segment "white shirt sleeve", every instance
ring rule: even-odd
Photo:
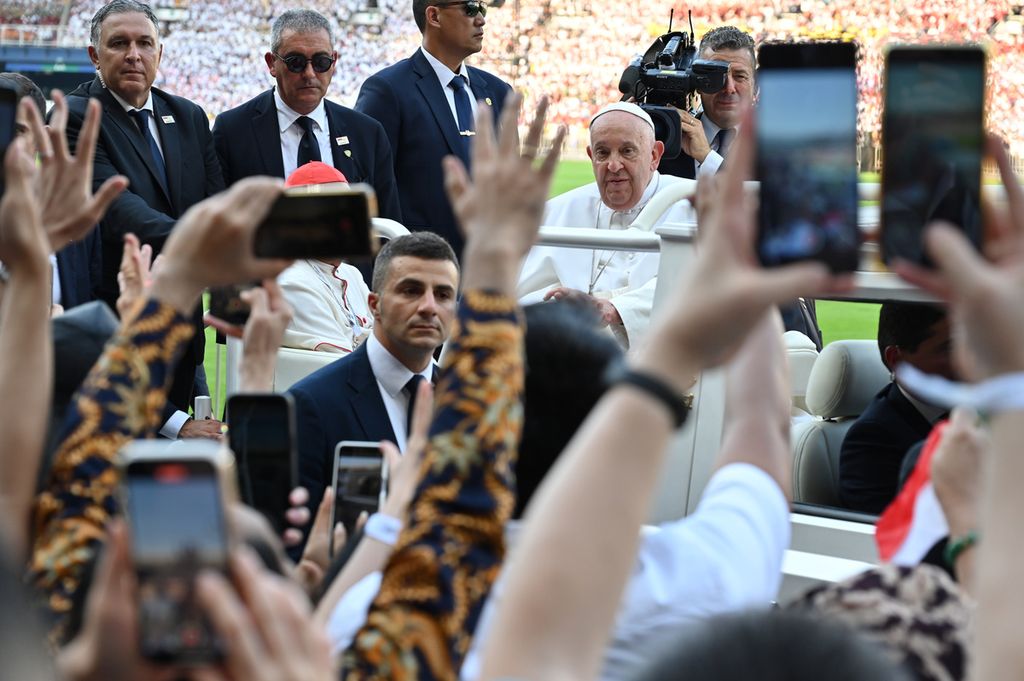
[[[188,414],[179,410],[174,413],[160,429],[159,434],[164,437],[173,440],[177,439],[184,424],[189,418]]]
[[[327,622],[327,634],[333,653],[338,654],[347,649],[366,620],[370,606],[380,589],[382,581],[382,573],[378,571],[367,575],[351,587],[341,598],[331,613]]]
[[[712,150],[706,157],[703,163],[700,164],[699,169],[698,176],[714,176],[718,171],[724,159],[717,151]]]
[[[641,542],[636,566],[621,604],[611,645],[608,652],[606,672],[632,667],[646,648],[642,643],[676,627],[713,615],[756,607],[766,608],[777,594],[782,578],[782,561],[790,539],[789,507],[783,492],[773,478],[756,466],[739,462],[722,468],[709,481],[696,511],[686,518],[647,529]]]

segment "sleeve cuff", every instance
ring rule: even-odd
[[[699,173],[700,176],[708,175],[709,176],[715,176],[724,160],[722,156],[717,151],[710,151],[702,164],[700,164]]]
[[[164,424],[159,431],[159,435],[172,440],[177,439],[181,429],[189,417],[185,412],[178,410]]]

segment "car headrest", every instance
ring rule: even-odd
[[[869,340],[846,340],[831,343],[822,350],[813,367],[808,383],[806,401],[808,408],[812,414],[825,418],[853,417],[861,414],[873,398],[890,380],[890,374],[881,360],[876,342]]]

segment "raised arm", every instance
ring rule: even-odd
[[[516,553],[506,570],[504,598],[484,648],[483,678],[574,679],[596,677],[624,585],[632,569],[641,524],[648,511],[668,442],[676,427],[673,412],[662,399],[625,381],[612,386],[590,415],[533,498]],[[744,125],[745,138],[737,149],[721,191],[705,214],[704,238],[696,261],[646,341],[629,360],[629,369],[659,383],[669,394],[683,395],[699,371],[726,362],[770,307],[782,301],[841,285],[818,264],[801,264],[766,272],[753,265],[754,225],[744,204],[742,182],[752,168],[750,125]]]
[[[435,395],[435,409],[419,485],[411,503],[409,518],[384,573],[382,587],[369,612],[368,619],[344,657],[344,678],[455,678],[469,646],[482,606],[504,557],[504,526],[514,506],[513,470],[522,419],[523,333],[514,296],[518,269],[536,235],[564,133],[560,129],[553,150],[536,169],[532,163],[539,144],[547,100],[540,105],[525,150],[534,152],[520,155],[515,129],[521,97],[515,97],[502,114],[505,123],[500,141],[495,145],[489,108],[481,105],[473,153],[474,185],[459,161],[445,159],[446,188],[468,239],[463,261],[463,299],[446,364]]]
[[[130,439],[152,437],[158,427],[174,365],[194,333],[191,312],[206,287],[275,276],[288,263],[274,260],[257,261],[250,255],[255,228],[281,190],[279,182],[256,178],[239,183],[233,190],[196,205],[182,219],[164,249],[165,262],[155,275],[148,299],[110,343],[80,389],[65,425],[64,439],[56,455],[44,492],[35,500],[34,543],[28,574],[52,620],[52,633],[55,642],[63,641],[72,599],[80,587],[83,570],[103,540],[105,523],[120,511],[114,492],[118,481],[113,461],[118,449]]]

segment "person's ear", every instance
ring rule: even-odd
[[[890,372],[895,370],[896,366],[903,361],[903,354],[900,348],[894,345],[888,345],[883,352],[884,362],[887,368]]]
[[[368,296],[368,305],[374,317],[374,320],[377,321],[379,317],[379,311],[380,297],[374,292],[370,292]]]
[[[272,76],[276,78],[276,65],[275,67],[276,58],[272,52],[266,52],[265,55],[265,61],[269,72]]]
[[[99,67],[99,62],[98,51],[94,46],[90,45],[88,48],[88,54],[93,65],[97,68]]]
[[[426,25],[439,27],[440,25],[439,18],[440,20],[440,9],[436,6],[427,6],[425,11]]]
[[[659,140],[656,140],[652,148],[652,162],[651,169],[656,170],[665,151],[665,146],[663,142]]]
[[[591,146],[588,144],[586,148],[586,151],[589,158],[593,161],[593,154]]]

